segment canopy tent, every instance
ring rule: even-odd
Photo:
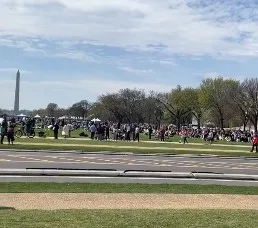
[[[60,120],[66,119],[69,119],[69,117],[67,116],[63,116],[58,118]]]
[[[97,118],[95,118],[90,121],[94,122],[101,122],[101,120]]]
[[[41,118],[39,114],[38,114],[33,118]]]
[[[16,116],[18,117],[26,117],[28,115],[20,114],[18,115]]]

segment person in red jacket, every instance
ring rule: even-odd
[[[256,134],[258,133],[254,134],[252,142],[252,148],[250,152],[251,152],[255,151],[253,150],[256,149],[256,153],[258,153],[258,134]]]

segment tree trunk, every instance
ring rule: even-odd
[[[224,129],[224,118],[222,117],[221,116],[220,121],[221,129]]]
[[[180,131],[181,127],[181,118],[179,117],[175,118],[177,119],[177,127],[178,133]]]
[[[243,130],[246,131],[246,125],[247,125],[245,121],[244,120],[243,126]]]
[[[250,118],[251,123],[254,125],[254,129],[256,133],[258,129],[257,124],[258,126],[258,116],[256,115],[254,116],[252,117],[254,118]]]
[[[254,129],[257,134],[258,127],[257,124],[258,126],[258,116],[255,116],[254,121]]]
[[[197,121],[197,128],[200,129],[201,127],[201,118],[198,118]]]

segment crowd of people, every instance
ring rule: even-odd
[[[27,136],[36,128],[53,130],[54,138],[58,139],[59,132],[61,131],[64,138],[69,138],[73,130],[81,128],[89,132],[91,140],[112,140],[116,141],[120,140],[129,141],[140,141],[140,135],[143,134],[147,135],[150,140],[153,138],[162,141],[166,141],[178,134],[181,138],[179,143],[188,143],[188,139],[193,138],[200,138],[212,144],[214,140],[223,140],[237,142],[252,143],[253,145],[252,151],[257,150],[258,140],[257,134],[253,131],[248,131],[227,129],[205,128],[198,129],[196,128],[190,128],[183,125],[179,131],[174,125],[155,126],[148,124],[127,124],[108,122],[100,122],[77,120],[71,120],[51,118],[46,118],[38,119],[26,117],[22,118],[8,118],[3,114],[1,124],[1,144],[3,144],[4,138],[6,135],[9,144],[13,144],[15,137],[15,126],[18,124]],[[82,132],[80,136],[86,136],[88,135]]]

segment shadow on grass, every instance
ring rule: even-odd
[[[8,207],[0,206],[0,211],[3,210],[17,210],[13,207]]]

